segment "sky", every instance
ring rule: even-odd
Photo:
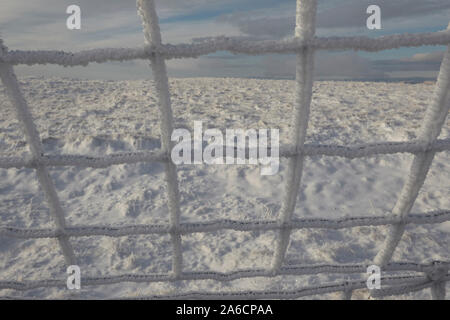
[[[135,0],[0,0],[0,36],[11,50],[52,49],[70,51],[107,47],[134,47],[143,45],[144,38],[140,19],[137,15]],[[160,19],[163,43],[187,43],[205,38],[219,36],[240,36],[256,39],[278,39],[292,37],[294,33],[296,0],[156,0],[156,7]],[[317,23],[317,36],[364,36],[375,37],[399,33],[431,32],[446,29],[450,21],[450,0],[319,0]],[[432,47],[405,48],[372,53],[347,51],[317,52],[315,59],[315,79],[320,80],[367,80],[380,81],[407,80],[429,80],[436,78],[445,48],[441,45]],[[231,77],[285,79],[294,78],[295,56],[274,54],[258,56],[235,55],[227,52],[220,52],[196,59],[176,59],[167,62],[170,77]],[[149,79],[153,76],[147,60],[91,64],[87,67],[31,66],[17,66],[16,71],[21,76],[51,76],[94,79]],[[66,8],[74,4],[81,7],[81,30],[68,30],[66,26],[67,15]],[[366,19],[370,16],[366,12],[368,5],[378,5],[381,10],[381,30],[369,30],[366,26]]]

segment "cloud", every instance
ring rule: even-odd
[[[237,55],[239,56],[227,56],[205,57],[195,62],[192,71],[199,70],[203,76],[259,77],[275,79],[295,79],[296,55],[266,55],[250,59],[245,56]],[[356,52],[340,53],[330,53],[320,52],[316,55],[315,62],[315,77],[320,80],[333,79],[358,79],[362,80],[379,79],[383,78],[387,76],[385,71],[375,68],[372,61],[366,58],[361,57]],[[172,72],[176,71],[172,68]]]
[[[441,63],[444,55],[444,51],[434,51],[436,52],[424,53],[419,53],[407,58],[393,59],[377,60],[373,61],[373,65],[376,70],[383,71],[388,73],[402,71],[410,72],[419,71],[432,72],[436,73],[440,68]]]
[[[65,16],[65,10],[69,5],[74,4],[79,5],[82,10],[82,14],[86,16],[113,15],[118,14],[125,15],[130,14],[137,17],[136,6],[136,0],[40,0],[28,1],[6,0],[2,0],[0,14],[0,23],[14,22],[18,19],[22,23],[27,24],[26,21],[30,22],[40,19],[44,20],[50,17],[56,18],[59,16]],[[191,0],[187,1],[181,0],[156,0],[156,7],[158,11],[158,15],[162,18],[195,11],[202,8],[216,6],[222,2],[218,0]]]
[[[337,80],[341,79],[364,80],[379,80],[383,79],[387,80],[395,78],[399,76],[403,78],[412,78],[421,77],[432,78],[437,76],[444,53],[443,51],[437,51],[433,52],[416,54],[406,58],[375,60],[363,57],[355,52],[340,52],[336,53],[324,52],[317,52],[315,59],[315,78],[318,80]],[[296,57],[292,55],[285,56],[275,55],[263,56],[260,68],[264,69],[263,76],[267,78],[288,78],[293,79],[295,76],[295,63]]]
[[[8,47],[12,49],[52,49],[76,51],[90,48],[109,47],[127,47],[143,45],[142,23],[136,14],[135,0],[40,0],[33,1],[1,0],[0,30]],[[196,38],[204,38],[221,35],[246,37],[260,39],[278,39],[293,35],[295,20],[295,0],[156,0],[157,10],[160,17],[163,41],[167,43],[184,43]],[[381,5],[383,32],[416,32],[447,24],[450,13],[450,2],[446,0],[338,0],[320,0],[318,13],[319,35],[353,35],[362,30],[368,32],[365,26],[367,4]],[[406,58],[374,60],[352,52],[344,53],[319,52],[316,57],[316,76],[320,79],[337,78],[372,79],[389,76],[394,72],[403,72],[413,74],[420,72],[435,72],[439,67],[442,53],[436,52],[413,54]],[[266,55],[258,57],[217,53],[215,55],[193,59],[171,60],[168,65],[171,76],[215,76],[293,78],[295,68],[295,55]],[[119,64],[92,65],[88,68],[28,67],[19,67],[20,74],[28,74],[50,76],[59,75],[66,76],[110,78],[124,79],[124,73],[129,72],[125,77],[134,78],[151,76],[146,61],[139,61],[124,68]],[[82,10],[82,31],[68,31],[65,25],[66,7],[70,4],[79,4]],[[402,54],[415,49],[405,49]]]
[[[366,20],[369,16],[366,12],[367,7],[372,4],[379,5],[381,9],[382,23],[387,31],[402,28],[432,27],[436,26],[447,25],[450,12],[450,1],[444,0],[351,0],[336,2],[326,2],[318,12],[317,23],[317,29],[325,29],[329,32],[335,32],[336,27],[338,32],[344,32],[357,27],[359,32],[369,32],[366,28]],[[295,8],[284,6],[275,11],[271,11],[255,9],[248,12],[238,12],[221,16],[216,20],[236,26],[244,35],[269,38],[278,38],[293,35],[295,24]]]
[[[136,0],[77,0],[39,0],[30,2],[30,5],[16,5],[21,1],[9,0],[0,0],[7,3],[1,5],[0,16],[0,30],[7,46],[12,49],[40,49],[79,50],[103,47],[126,47],[139,46],[144,43],[144,37],[142,31],[142,23],[136,12]],[[213,36],[225,34],[233,36],[239,34],[236,28],[228,24],[220,24],[212,19],[208,20],[174,22],[161,25],[163,36],[163,41],[173,43],[188,42],[194,37],[200,37]],[[191,7],[184,2],[178,0],[157,2],[158,12],[164,11],[168,15],[188,12],[198,6],[205,5],[207,1],[199,0],[194,0]],[[81,8],[82,26],[81,30],[66,30],[66,7],[72,3],[77,3]]]
[[[402,59],[402,61],[411,62],[422,62],[441,63],[443,59],[445,51],[434,51],[436,52],[426,53],[419,53],[415,54],[410,58],[406,58]]]
[[[168,70],[170,76],[183,77],[224,77],[247,78],[262,77],[263,75],[264,69],[259,58],[250,57],[243,55],[230,55],[226,54],[219,56],[205,56],[195,59],[172,60],[168,61]]]
[[[246,17],[232,15],[224,16],[216,20],[220,22],[225,22],[236,26],[243,34],[255,37],[262,38],[281,38],[289,35],[293,35],[293,31],[295,26],[295,17],[294,15],[286,17],[270,17],[272,18],[265,17],[249,19]]]
[[[320,12],[317,21],[319,27],[326,28],[361,26],[365,26],[367,17],[366,10],[369,5],[377,5],[381,7],[382,20],[388,20],[396,18],[408,18],[421,17],[445,12],[450,10],[450,2],[446,0],[394,0],[352,0]]]
[[[365,80],[386,78],[385,70],[379,70],[375,69],[371,60],[360,56],[355,52],[347,52],[345,53],[326,53],[318,54],[316,60],[316,77],[319,79],[360,79]]]

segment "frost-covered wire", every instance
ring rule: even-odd
[[[352,273],[356,274],[361,273],[365,273],[367,269],[367,265],[362,264],[358,265],[319,265],[303,266],[281,267],[278,273],[274,274],[271,270],[257,269],[240,270],[226,273],[214,272],[182,272],[177,279],[170,274],[124,274],[112,276],[91,277],[87,276],[83,277],[83,286],[87,286],[108,285],[126,282],[135,283],[172,282],[182,280],[213,280],[222,282],[226,282],[244,278],[261,277],[273,277],[285,275],[308,275],[326,273],[347,274]],[[42,288],[66,287],[66,279],[46,279],[44,280],[6,281],[0,281],[0,289],[12,289],[21,291]],[[350,289],[355,290],[367,287],[366,280],[357,280],[350,282],[344,282],[314,286],[295,290],[295,292],[302,292],[307,291],[309,296],[317,293],[308,293],[313,290],[322,290],[326,288],[332,290],[326,292],[335,292]],[[385,276],[381,278],[383,285],[407,285],[416,284],[419,282],[425,282],[430,286],[432,282],[425,276],[409,274]],[[251,292],[255,293],[259,291],[251,291],[247,292],[237,292],[224,294],[230,299],[234,299],[229,295],[247,296]],[[388,271],[399,271],[401,264],[393,263],[391,269],[387,266]],[[268,292],[264,291],[252,298],[257,299],[263,299]],[[425,269],[429,265],[416,265],[417,270]],[[197,294],[216,295],[221,295],[224,293],[210,293],[202,292]],[[191,296],[193,293],[181,293],[179,297]],[[449,274],[443,276],[443,280],[448,280]],[[285,295],[287,291],[280,291],[280,296]],[[408,269],[400,269],[400,271],[412,271]]]
[[[221,51],[226,51],[236,54],[242,54],[257,55],[278,53],[279,54],[295,54],[301,52],[306,46],[317,50],[353,50],[373,52],[404,47],[409,47],[446,45],[450,44],[450,31],[439,31],[438,32],[411,34],[403,34],[384,36],[376,38],[362,37],[319,37],[304,41],[294,38],[282,40],[252,40],[222,36],[213,38],[196,43],[175,45],[169,44],[150,45],[133,48],[105,48],[85,50],[77,52],[72,52],[56,50],[35,50],[31,51],[13,50],[0,56],[0,61],[15,65],[55,64],[68,67],[73,66],[86,66],[90,63],[101,63],[112,61],[146,60],[157,54],[166,59],[196,58]]]
[[[448,115],[450,106],[450,45],[449,45],[443,59],[440,70],[432,103],[427,110],[424,121],[420,130],[419,139],[425,143],[429,144],[437,139]],[[406,218],[413,206],[430,168],[435,155],[435,151],[426,151],[415,156],[411,165],[410,171],[404,186],[391,213],[401,218],[402,220]],[[375,264],[382,266],[389,262],[405,230],[405,224],[401,222],[391,226],[384,244],[374,260]],[[450,24],[448,29],[450,32]]]
[[[43,153],[43,149],[38,132],[34,123],[26,101],[21,90],[12,66],[4,63],[0,63],[0,77],[4,85],[6,94],[14,108],[18,119],[23,131],[30,150],[34,158],[39,158]],[[76,259],[71,245],[68,238],[64,233],[65,225],[65,220],[64,211],[61,205],[53,182],[49,174],[47,167],[43,166],[36,166],[36,173],[38,181],[43,190],[51,212],[54,221],[60,233],[58,237],[58,241],[61,248],[67,264],[71,265],[75,263]],[[0,38],[0,52],[8,52],[6,48]]]
[[[178,300],[231,300],[268,299],[295,299],[308,296],[339,292],[366,288],[367,286],[365,279],[360,281],[351,281],[325,284],[316,286],[312,286],[293,290],[287,290],[281,291],[273,290],[229,292],[190,292],[174,294],[145,296],[143,297],[127,297],[123,299],[160,300],[165,300],[169,299]],[[421,276],[416,277],[412,277],[385,278],[381,278],[382,283],[395,285],[397,283],[401,283],[401,289],[396,292],[389,292],[393,294],[404,294],[424,289],[430,287],[430,282],[426,282]],[[417,289],[417,283],[426,283]]]
[[[296,56],[296,82],[294,107],[293,130],[291,139],[291,143],[298,149],[302,149],[304,145],[309,121],[309,117],[312,94],[314,62],[314,48],[307,48]],[[280,224],[288,224],[292,218],[299,192],[303,170],[304,158],[304,154],[299,154],[290,158],[285,178],[285,189],[282,206],[279,214]],[[305,0],[297,2],[295,37],[304,41],[309,40],[315,36],[317,0]],[[273,260],[273,266],[274,272],[281,267],[290,241],[291,229],[285,229],[280,230],[275,253]]]
[[[345,146],[341,145],[309,144],[304,144],[303,148],[297,148],[294,146],[281,146],[279,150],[279,156],[283,158],[288,158],[301,154],[305,157],[322,156],[326,156],[341,157],[349,159],[374,157],[372,156],[402,153],[409,153],[413,154],[432,151],[437,153],[450,150],[450,139],[440,139],[428,144],[421,141],[391,142],[384,142],[361,144]],[[104,156],[99,156],[68,154],[45,154],[35,160],[31,155],[26,155],[22,157],[0,157],[0,168],[34,168],[38,166],[56,167],[63,166],[68,166],[98,168],[104,168],[115,165],[126,164],[132,164],[144,162],[168,162],[169,158],[166,152],[161,150],[154,151],[143,151],[114,153]],[[242,151],[238,148],[235,148],[235,153],[248,155],[253,153],[249,147]]]
[[[163,151],[168,155],[172,145],[171,136],[173,129],[173,120],[168,79],[165,60],[162,56],[156,53],[150,59],[155,83],[159,100],[159,106],[161,117],[160,123],[161,129],[161,143]],[[180,222],[180,199],[177,173],[175,164],[170,160],[165,163],[165,175],[168,188],[167,192],[168,196],[169,220],[171,225],[171,238],[173,246],[173,257],[172,270],[176,278],[182,273],[182,256],[181,237],[178,231]],[[137,4],[138,12],[142,19],[145,37],[147,44],[159,46],[162,42],[158,18],[155,7],[154,0],[137,0]]]
[[[409,283],[404,284],[390,287],[386,288],[382,288],[378,290],[371,290],[371,296],[377,298],[397,295],[401,295],[419,291],[423,290],[427,288],[431,288],[434,284],[434,282],[430,280],[425,277],[424,279],[418,279]],[[450,281],[450,274],[448,274],[442,278],[443,284],[446,281]],[[445,289],[444,294],[437,298],[444,299],[445,297]]]
[[[318,218],[299,218],[293,219],[289,222],[282,224],[277,220],[244,221],[225,219],[202,222],[180,223],[178,232],[183,235],[195,233],[199,233],[214,232],[224,230],[230,230],[246,232],[255,231],[263,231],[287,229],[293,230],[306,229],[340,229],[367,226],[378,226],[394,224],[400,222],[399,217],[387,216],[353,216],[336,219]],[[163,224],[154,224],[150,225],[141,225],[119,226],[104,225],[92,226],[74,226],[66,227],[65,234],[71,237],[97,236],[120,237],[134,235],[163,234],[170,234],[171,226]],[[49,228],[43,229],[19,228],[7,226],[0,226],[0,237],[10,237],[24,239],[34,239],[59,237],[60,231]],[[450,221],[450,210],[440,210],[419,214],[412,214],[403,221],[407,224],[414,224],[418,225],[429,224],[435,224]]]
[[[190,44],[171,45],[162,43],[158,20],[153,0],[137,0],[137,6],[143,22],[146,45],[140,48],[111,48],[88,50],[75,53],[60,51],[8,51],[0,39],[0,75],[24,131],[32,154],[21,157],[0,157],[0,168],[34,168],[46,195],[57,229],[25,229],[5,226],[0,228],[0,236],[24,239],[57,238],[68,263],[72,264],[76,261],[68,237],[99,236],[118,237],[132,235],[157,234],[170,234],[173,244],[173,265],[171,274],[129,275],[83,278],[83,285],[100,285],[127,282],[168,282],[182,280],[207,280],[228,281],[251,277],[266,277],[326,273],[365,273],[367,265],[338,265],[282,266],[292,229],[319,228],[337,229],[364,226],[393,225],[383,248],[374,261],[383,266],[383,271],[409,271],[424,272],[425,276],[402,275],[382,278],[383,284],[391,287],[372,292],[379,296],[407,293],[431,287],[434,299],[445,299],[445,283],[450,280],[448,272],[449,262],[441,262],[425,265],[406,262],[389,262],[407,224],[426,224],[450,221],[450,211],[442,210],[414,215],[409,214],[436,152],[450,151],[450,140],[436,140],[448,114],[450,103],[450,55],[448,49],[442,64],[433,103],[428,110],[418,140],[407,142],[386,142],[349,146],[305,144],[311,96],[314,51],[352,49],[372,52],[402,47],[450,44],[450,30],[430,33],[393,35],[376,38],[360,37],[340,37],[320,38],[314,37],[316,0],[297,0],[296,31],[293,39],[258,41],[240,38],[220,37]],[[297,53],[296,111],[292,145],[280,148],[280,156],[290,158],[288,180],[279,220],[248,221],[222,220],[194,223],[180,223],[180,200],[176,167],[168,156],[171,146],[170,136],[173,126],[169,88],[165,60],[176,58],[193,58],[219,51],[256,55],[272,53]],[[159,102],[161,117],[161,150],[121,153],[98,157],[86,155],[44,155],[40,139],[13,71],[12,65],[58,64],[64,66],[85,66],[92,62],[122,61],[146,58],[151,61]],[[168,189],[169,225],[97,226],[65,226],[63,210],[47,168],[53,166],[70,166],[102,168],[114,165],[155,161],[164,162]],[[336,219],[291,219],[300,183],[304,156],[333,156],[353,159],[393,153],[411,153],[416,154],[407,182],[391,215],[374,217],[359,216]],[[269,269],[246,269],[226,273],[210,272],[182,272],[181,235],[200,232],[213,232],[225,229],[239,231],[256,231],[279,230],[281,239],[275,251],[273,267]],[[153,299],[246,299],[295,298],[311,295],[342,291],[350,299],[352,291],[366,287],[366,281],[360,281],[335,283],[286,291],[199,292],[143,297]],[[0,281],[0,289],[27,290],[37,288],[65,287],[65,280]]]

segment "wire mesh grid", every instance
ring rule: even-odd
[[[354,37],[319,38],[315,36],[317,0],[297,0],[295,37],[287,40],[254,41],[235,38],[217,37],[200,43],[175,45],[163,44],[154,0],[137,0],[138,13],[142,18],[146,43],[142,48],[114,48],[87,50],[76,53],[57,51],[9,51],[0,38],[0,77],[21,125],[31,152],[24,158],[0,157],[0,168],[32,168],[36,170],[38,181],[44,191],[56,228],[52,229],[25,229],[6,226],[0,226],[0,236],[24,239],[57,238],[67,265],[75,265],[77,260],[70,241],[71,237],[101,236],[120,237],[129,235],[170,234],[172,245],[172,272],[165,274],[128,274],[100,277],[83,277],[83,286],[91,286],[130,282],[165,282],[206,280],[226,281],[255,277],[274,277],[282,275],[308,275],[324,273],[355,274],[366,272],[368,264],[305,265],[283,266],[292,231],[305,228],[340,229],[361,226],[390,226],[384,244],[372,262],[386,271],[400,271],[399,275],[382,277],[383,289],[371,291],[371,295],[377,297],[403,294],[430,288],[433,299],[445,299],[445,285],[450,278],[448,261],[437,261],[430,264],[390,261],[407,224],[433,224],[450,221],[450,209],[410,215],[411,209],[423,184],[436,153],[450,150],[450,139],[438,139],[450,107],[450,59],[449,46],[443,59],[432,102],[427,111],[417,140],[404,142],[385,142],[349,146],[305,144],[312,95],[314,54],[318,50],[351,49],[372,52],[401,47],[450,44],[450,30],[429,33],[386,36],[378,38]],[[219,220],[194,223],[180,223],[180,199],[176,166],[170,159],[171,142],[170,138],[173,127],[172,111],[166,64],[166,59],[197,57],[219,51],[256,55],[268,53],[295,53],[297,57],[293,132],[290,145],[280,147],[280,156],[288,158],[289,164],[286,176],[284,196],[278,219],[253,221]],[[99,157],[80,155],[48,155],[44,153],[39,135],[13,69],[14,65],[56,64],[66,66],[87,65],[92,62],[123,61],[143,58],[150,60],[158,96],[161,119],[161,150],[120,153]],[[47,168],[57,166],[69,166],[98,168],[140,162],[164,162],[167,185],[169,220],[168,225],[92,226],[66,226],[64,211]],[[299,191],[305,157],[318,155],[342,157],[352,159],[395,153],[409,153],[415,155],[409,174],[390,216],[357,216],[338,219],[302,219],[292,218]],[[275,230],[279,233],[271,269],[248,269],[229,272],[183,272],[182,236],[187,234],[211,232],[225,229],[245,232]],[[265,291],[197,292],[141,297],[147,299],[291,299],[325,293],[342,292],[344,298],[350,299],[354,290],[366,288],[366,280],[339,282],[290,290]],[[25,281],[0,280],[0,289],[30,290],[36,288],[66,287],[66,281],[62,279]],[[411,275],[411,270],[420,274]]]

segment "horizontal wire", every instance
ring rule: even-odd
[[[376,38],[362,37],[318,37],[305,41],[295,38],[280,40],[252,40],[236,37],[217,37],[194,43],[173,45],[169,44],[153,45],[136,48],[107,48],[87,50],[74,53],[54,50],[38,50],[32,51],[12,50],[0,56],[0,62],[16,65],[21,64],[33,65],[38,64],[55,64],[65,66],[85,66],[92,62],[101,63],[109,61],[125,61],[139,59],[148,59],[157,54],[165,59],[182,58],[193,58],[221,51],[227,51],[237,54],[246,54],[253,55],[275,53],[291,54],[300,52],[306,47],[311,47],[317,50],[357,50],[373,52],[404,47],[415,47],[429,45],[450,45],[450,31],[439,31],[438,32],[389,35]]]
[[[87,286],[108,285],[126,282],[137,283],[164,282],[211,280],[223,282],[236,280],[244,278],[265,277],[273,278],[278,276],[301,275],[315,275],[325,273],[350,274],[361,273],[366,273],[368,264],[348,264],[346,265],[320,265],[298,266],[287,266],[281,267],[278,273],[274,273],[271,269],[267,270],[263,269],[251,269],[241,270],[225,273],[209,271],[189,272],[182,272],[179,277],[174,277],[172,273],[166,274],[125,274],[112,276],[94,277],[82,277],[82,285]],[[67,284],[67,279],[47,279],[45,280],[11,281],[0,281],[0,289],[10,289],[24,291],[39,288],[46,288],[65,287]],[[401,272],[406,271],[425,272],[433,268],[433,264],[420,264],[405,262],[394,262],[386,265],[382,272],[395,271]],[[408,274],[400,275],[384,277],[386,279],[394,278],[397,283],[401,281],[409,281],[412,279],[429,279],[425,277]],[[439,265],[444,265],[448,266],[450,262],[439,262]]]
[[[366,280],[360,280],[356,281],[348,281],[337,283],[326,284],[317,286],[311,286],[293,290],[279,291],[255,291],[225,292],[192,292],[164,295],[157,295],[138,297],[127,297],[123,299],[159,300],[172,299],[194,299],[227,300],[231,299],[235,300],[252,299],[294,299],[307,296],[337,292],[349,290],[354,290],[367,288]],[[381,279],[382,283],[390,285],[400,284],[404,286],[410,284],[415,284],[426,281],[426,277],[420,276],[401,276],[397,277],[382,277]]]
[[[389,287],[384,289],[383,288],[378,290],[372,290],[371,293],[372,297],[378,298],[396,295],[401,295],[409,293],[414,292],[420,291],[430,287],[433,285],[434,281],[427,279],[419,280],[412,282],[414,283],[405,284],[398,286]],[[444,282],[450,281],[450,274],[448,274],[440,280]]]
[[[339,145],[305,144],[303,148],[298,149],[291,146],[283,146],[279,148],[278,156],[284,158],[293,157],[300,154],[304,156],[331,156],[347,158],[349,159],[362,158],[385,154],[408,153],[417,153],[430,151],[441,152],[450,150],[450,139],[441,139],[430,144],[426,144],[420,141],[394,142],[383,142],[362,144],[346,146]],[[42,155],[38,160],[34,159],[29,155],[22,157],[0,157],[0,168],[35,168],[41,166],[69,166],[97,168],[105,168],[113,165],[128,164],[132,164],[144,162],[164,162],[169,161],[169,156],[160,150],[155,151],[146,151],[115,153],[101,157],[82,155]],[[239,155],[241,150],[247,159],[253,150],[248,148],[243,149],[235,148],[235,152]],[[272,153],[272,149],[268,147],[268,152]]]
[[[372,217],[361,216],[359,217],[345,217],[338,219],[327,219],[323,218],[305,219],[293,219],[288,223],[280,225],[279,220],[242,221],[225,219],[206,222],[190,223],[181,223],[178,230],[172,230],[171,226],[162,224],[156,225],[106,226],[108,225],[92,226],[72,226],[66,227],[63,235],[71,237],[100,236],[119,237],[133,235],[164,234],[178,233],[182,235],[196,233],[202,233],[219,231],[223,230],[246,231],[264,231],[284,229],[288,229],[295,230],[308,228],[329,229],[340,229],[364,226],[375,226],[388,225],[399,223],[400,219],[390,216],[380,216]],[[0,237],[9,237],[23,239],[55,238],[61,236],[61,231],[49,228],[45,229],[29,229],[4,226],[0,228]],[[450,221],[450,210],[439,210],[420,214],[413,214],[409,216],[402,222],[406,224],[414,224],[418,225],[427,224],[435,224]]]

